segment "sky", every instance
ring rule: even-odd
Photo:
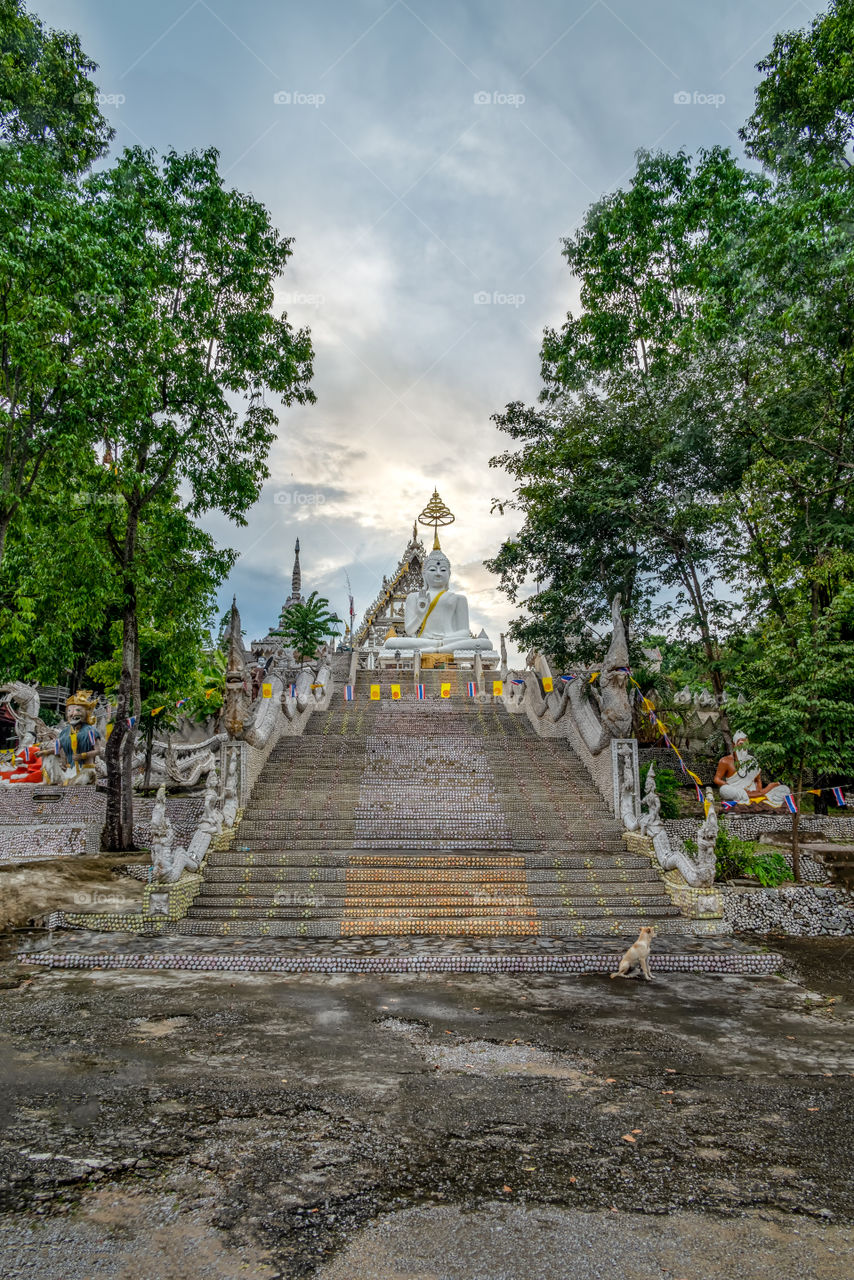
[[[145,0],[30,0],[29,7],[49,26],[76,31],[98,70],[103,112],[117,130],[112,151],[137,144],[157,150],[217,147],[226,182],[265,203],[279,232],[293,239],[293,255],[275,294],[294,327],[310,326],[314,348],[314,405],[282,407],[269,480],[242,529],[213,513],[204,522],[220,543],[239,549],[239,559],[219,594],[223,610],[235,592],[248,640],[266,635],[289,592],[294,540],[300,538],[304,593],[317,589],[345,617],[349,574],[358,619],[397,564],[416,518],[436,488],[457,519],[441,538],[453,567],[453,587],[468,594],[473,629],[485,628],[495,643],[517,611],[482,564],[518,526],[519,515],[492,513],[493,499],[512,496],[511,478],[488,462],[511,443],[490,419],[512,400],[534,403],[539,391],[541,334],[578,309],[578,291],[560,251],[592,202],[629,182],[638,148],[695,151],[718,144],[742,151],[736,132],[752,110],[757,61],[770,50],[775,32],[807,26],[821,6],[782,0],[524,0]]]

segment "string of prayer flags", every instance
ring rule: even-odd
[[[181,699],[176,702],[176,708],[179,708],[185,704],[188,700],[186,697]]]
[[[722,809],[725,811],[732,809],[736,807],[738,802],[735,800],[722,800]]]
[[[212,696],[217,692],[217,688],[211,688],[205,692],[205,697],[206,699]]]
[[[574,672],[569,674],[561,675],[560,678],[564,683],[569,684],[577,678],[577,676]]]
[[[493,696],[503,696],[503,681],[499,680],[495,680],[492,684],[492,690]]]
[[[345,688],[345,702],[352,702],[354,699],[354,692],[352,684],[347,684]]]
[[[450,698],[451,694],[451,687],[450,683],[442,683],[440,689],[440,694],[441,698],[446,699]]]
[[[511,679],[511,683],[518,686],[523,686],[525,680],[518,678]]]
[[[155,716],[159,714],[164,708],[165,704],[151,710],[150,715]]]
[[[379,684],[372,684],[370,687],[370,700],[375,701],[379,701],[381,697],[381,688]]]
[[[554,687],[553,683],[553,679],[550,675],[542,678],[542,685],[544,692],[552,692]]]
[[[477,691],[475,682],[469,681],[467,684],[468,693],[469,697],[475,697]]]
[[[416,690],[417,700],[425,700],[425,686],[422,682],[416,685]]]
[[[401,692],[400,685],[396,684],[391,684],[391,694],[392,700],[400,700]]]
[[[846,807],[847,803],[842,790],[838,787],[832,787],[831,790],[835,803],[841,807]]]
[[[137,716],[132,716],[128,718],[127,723],[129,728],[133,729],[137,722]]]
[[[592,683],[596,680],[600,673],[597,670],[590,675],[588,683]]]
[[[798,814],[798,808],[795,799],[791,794],[787,794],[784,798],[785,805],[791,814]]]

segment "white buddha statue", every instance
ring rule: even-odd
[[[447,556],[440,550],[434,549],[424,562],[422,590],[407,594],[404,607],[404,619],[405,637],[390,636],[384,643],[384,649],[404,653],[419,651],[431,653],[451,653],[456,650],[492,651],[491,641],[485,635],[475,638],[470,633],[468,605],[466,596],[449,591],[451,565]]]

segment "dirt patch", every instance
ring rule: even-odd
[[[143,891],[142,882],[121,874],[121,867],[145,860],[146,855],[136,853],[130,856],[105,854],[41,860],[0,866],[0,929],[24,929],[52,911],[74,911],[98,913],[120,913],[140,911]]]

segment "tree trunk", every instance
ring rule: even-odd
[[[13,511],[9,511],[0,515],[0,568],[2,564],[5,546],[8,529],[12,519]]]
[[[122,663],[117,695],[114,725],[106,750],[107,786],[105,825],[102,832],[102,847],[108,851],[121,852],[133,849],[133,816],[132,793],[125,784],[125,778],[132,786],[132,760],[137,728],[129,726],[135,686],[138,682],[137,604],[135,586],[129,572],[134,560],[139,511],[129,505],[122,555],[122,565],[124,572],[124,599],[122,615]]]
[[[153,751],[153,743],[154,727],[153,722],[149,717],[149,722],[146,733],[146,741],[145,770],[143,784],[143,791],[147,792],[150,787],[150,783],[151,767]]]
[[[799,833],[800,813],[803,788],[803,762],[801,762],[798,774],[796,797],[796,805],[797,811],[793,817],[792,826],[792,866],[795,883],[800,885],[801,879]]]

